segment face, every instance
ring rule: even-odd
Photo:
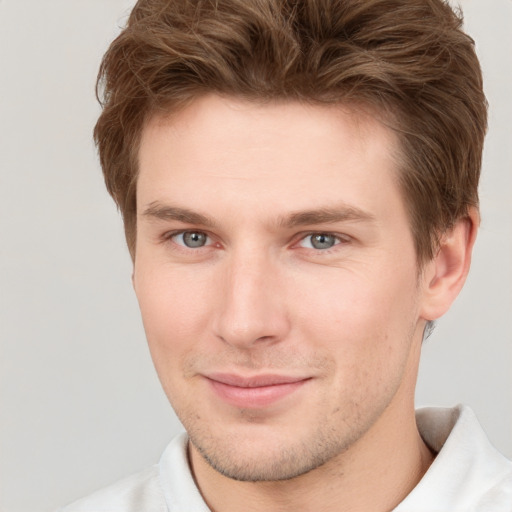
[[[340,456],[372,431],[390,407],[401,408],[412,404],[417,349],[425,322],[420,316],[422,293],[413,241],[403,201],[397,187],[394,134],[373,119],[340,107],[307,106],[297,103],[261,105],[207,95],[170,118],[154,117],[144,128],[140,150],[140,174],[137,191],[137,235],[134,282],[151,353],[164,390],[191,438],[193,457],[200,457],[223,474],[240,480],[277,480],[295,477]]]

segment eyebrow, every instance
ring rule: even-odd
[[[208,227],[215,227],[215,223],[213,220],[206,216],[188,209],[179,207],[164,205],[158,202],[153,202],[143,211],[142,216],[150,218],[168,221],[174,220],[189,224],[202,225]]]
[[[370,213],[356,207],[341,205],[340,207],[330,208],[323,208],[298,212],[293,213],[278,220],[278,224],[287,228],[292,228],[305,225],[327,224],[332,223],[353,221],[351,222],[370,221],[374,221],[375,217]]]
[[[345,205],[339,207],[314,209],[296,212],[278,218],[276,224],[280,227],[288,228],[288,229],[306,225],[326,224],[340,222],[346,222],[375,221],[375,216],[359,208]],[[214,228],[217,224],[214,220],[207,216],[189,209],[175,206],[165,205],[156,201],[149,204],[142,214],[145,217],[167,221],[173,220],[189,224],[206,226]]]

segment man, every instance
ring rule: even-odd
[[[414,411],[414,392],[422,341],[434,321],[447,311],[465,282],[479,222],[477,187],[486,122],[486,106],[480,70],[471,39],[462,32],[460,19],[441,0],[256,0],[177,1],[140,0],[134,8],[124,31],[111,45],[99,70],[104,109],[94,131],[107,186],[123,214],[128,245],[134,263],[133,280],[153,360],[166,394],[187,432],[172,441],[156,466],[67,507],[64,511],[289,511],[467,511],[512,511],[512,464],[491,448],[469,409]]]

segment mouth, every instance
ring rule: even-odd
[[[246,377],[234,374],[217,373],[205,376],[207,381],[217,397],[231,405],[240,408],[250,408],[254,409],[267,407],[296,392],[312,378],[308,377],[299,377],[269,374]]]

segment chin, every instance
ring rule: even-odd
[[[347,448],[337,440],[328,439],[318,431],[309,440],[296,440],[290,439],[290,435],[276,435],[275,431],[267,435],[227,435],[220,439],[214,438],[211,434],[203,435],[198,432],[189,431],[189,435],[192,446],[207,464],[219,473],[228,478],[239,481],[254,482],[264,482],[290,480],[305,474],[323,465]]]

